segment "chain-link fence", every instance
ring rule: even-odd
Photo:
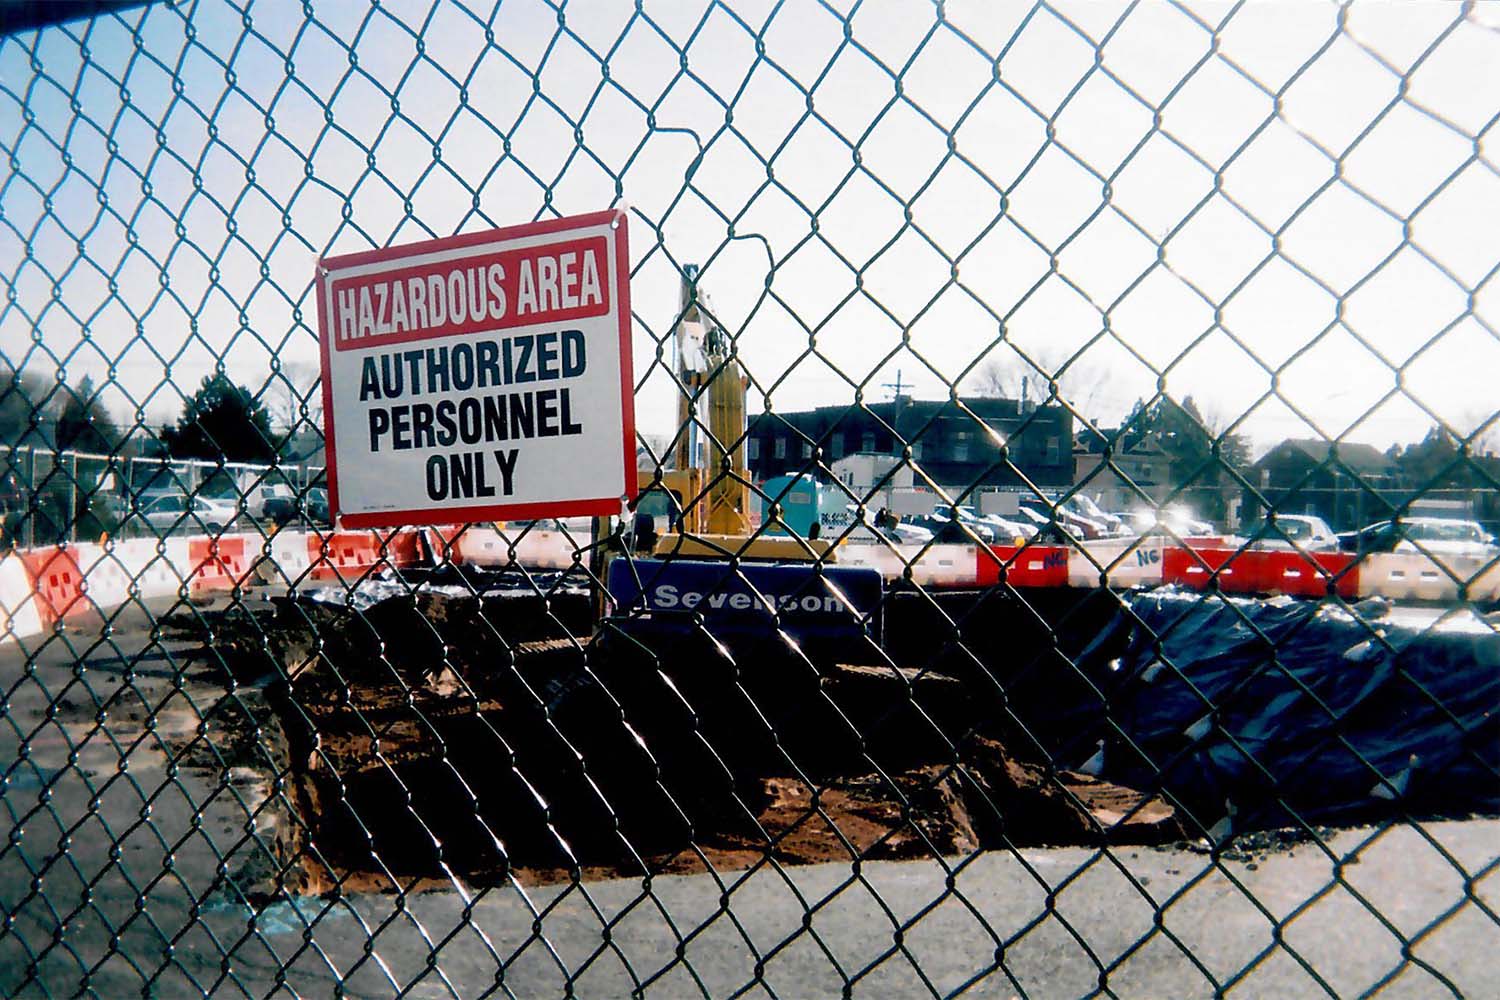
[[[293,519],[327,511],[282,501],[322,489],[324,469],[288,461],[272,466],[193,459],[93,453],[28,446],[8,449],[6,487],[0,495],[0,546],[32,548],[52,544],[103,541],[113,538],[158,537],[174,533],[231,530],[255,520],[280,528]],[[317,524],[328,526],[326,515]]]
[[[0,266],[1,738],[6,839],[0,847],[0,991],[9,996],[903,996],[1494,995],[1500,855],[1500,412],[1495,401],[1500,17],[1491,5],[821,3],[198,3],[0,6]],[[313,269],[319,257],[612,208],[628,223],[639,498],[617,516],[357,531],[342,526],[328,499]]]

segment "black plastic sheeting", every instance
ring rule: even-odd
[[[1163,791],[1189,810],[1204,832],[1218,837],[1246,830],[1392,816],[1457,816],[1500,811],[1500,636],[1478,619],[1466,629],[1412,629],[1383,624],[1309,601],[1217,600],[1159,591],[1132,597],[1073,661],[1105,698],[1058,711],[1052,722],[1073,735],[1060,752],[1059,765],[1090,770],[1134,788]]]

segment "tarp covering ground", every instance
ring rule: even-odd
[[[1059,749],[1060,765],[1085,768],[1139,789],[1161,790],[1190,808],[1204,828],[1223,834],[1253,828],[1354,819],[1376,814],[1459,815],[1500,811],[1500,634],[1484,620],[1469,618],[1467,627],[1409,628],[1386,622],[1388,607],[1361,608],[1362,616],[1315,603],[1286,600],[1201,600],[1199,596],[1160,592],[1124,599],[1112,619],[1076,654],[1075,663],[1103,697],[1038,709],[1042,723],[1073,735]]]

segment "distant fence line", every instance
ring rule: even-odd
[[[100,534],[117,531],[141,497],[168,492],[246,500],[258,486],[283,484],[300,493],[320,483],[324,467],[307,463],[258,464],[155,456],[107,454],[32,446],[0,446],[0,547],[26,546],[97,539]]]

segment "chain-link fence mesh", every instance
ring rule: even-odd
[[[1485,5],[666,3],[249,3],[0,8],[1,375],[0,739],[7,837],[0,850],[0,993],[25,996],[1494,995],[1500,792],[1500,412],[1495,405],[1500,17]],[[327,499],[314,275],[318,257],[608,209],[627,213],[640,499],[619,516],[352,532]]]

